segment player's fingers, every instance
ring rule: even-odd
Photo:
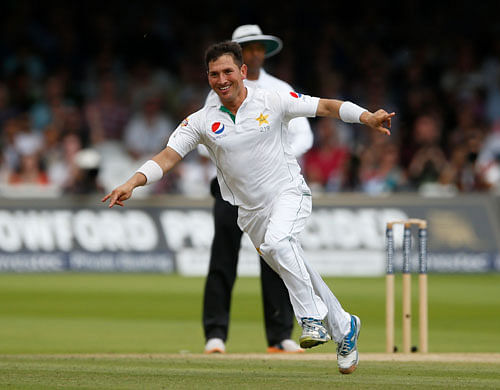
[[[391,118],[395,116],[395,112],[390,113],[390,114],[384,111],[384,110],[380,110],[382,111],[382,122],[380,123],[387,123],[387,124],[390,129],[392,122]]]
[[[109,205],[109,208],[111,208],[116,204],[119,202],[120,195],[117,194],[116,191],[113,191],[111,194]]]
[[[395,113],[394,112],[390,113],[388,113],[384,111],[381,114],[381,118],[382,116],[383,120],[387,120],[395,116]]]
[[[105,202],[106,201],[111,197],[111,193],[109,194],[108,194],[101,199],[101,202]]]
[[[391,135],[390,130],[381,126],[377,128],[378,131],[383,133],[389,136]]]
[[[122,202],[130,198],[130,194],[128,193],[122,193],[118,198],[119,201]]]

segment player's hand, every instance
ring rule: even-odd
[[[102,198],[101,202],[106,202],[109,198],[109,208],[111,208],[115,205],[124,206],[123,202],[131,197],[134,188],[127,183],[125,183],[118,187],[113,190],[113,191]]]
[[[395,112],[389,113],[382,109],[380,109],[374,113],[370,113],[366,111],[362,114],[360,119],[364,124],[377,131],[387,135],[391,134],[389,129],[391,128],[391,119],[395,116]]]

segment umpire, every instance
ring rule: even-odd
[[[211,192],[215,200],[213,211],[215,230],[211,251],[209,270],[204,290],[203,323],[206,341],[205,353],[224,353],[228,330],[232,289],[236,278],[238,258],[241,242],[242,233],[237,224],[238,208],[223,200],[216,177],[211,181]],[[260,258],[262,292],[268,353],[287,352],[291,353],[304,352],[291,338],[294,316],[287,289],[279,276]],[[242,47],[244,63],[249,67],[245,85],[288,92],[294,90],[289,84],[267,73],[262,67],[265,59],[279,52],[282,48],[282,41],[275,36],[263,35],[259,25],[242,25],[233,32],[232,40],[239,43]],[[312,146],[313,136],[308,120],[304,118],[295,118],[289,122],[288,127],[291,138],[291,147],[298,158]],[[212,90],[206,101],[218,98]]]

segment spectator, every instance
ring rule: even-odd
[[[447,162],[446,157],[440,145],[441,129],[441,124],[435,115],[425,114],[417,118],[414,124],[413,133],[413,141],[414,149],[411,156],[408,168],[408,177],[412,188],[419,190],[423,190],[423,186],[428,183],[437,183],[441,172]]]
[[[484,180],[485,186],[490,190],[494,192],[500,191],[500,125],[492,128],[491,134],[488,134],[481,146],[477,160],[476,169],[478,173]]]
[[[119,94],[114,76],[110,73],[106,73],[101,76],[98,86],[99,91],[97,97],[86,102],[84,108],[85,117],[90,129],[91,141],[94,145],[109,141],[114,142],[120,142],[123,136],[124,128],[129,118],[129,107],[122,101],[118,98]]]
[[[2,182],[6,183],[11,173],[16,169],[19,164],[20,157],[16,149],[16,137],[23,131],[21,119],[17,118],[11,118],[5,122],[2,130],[1,139],[2,151],[1,149],[2,161]]]
[[[350,155],[349,149],[339,143],[337,132],[337,122],[329,118],[322,118],[317,121],[316,133],[315,134],[317,139],[314,146],[304,156],[304,173],[313,191],[320,191],[336,192],[341,190],[345,177],[345,171]]]
[[[74,158],[75,171],[71,181],[65,188],[65,193],[74,194],[85,194],[102,193],[104,189],[99,179],[99,173],[101,157],[97,151],[91,148],[79,150],[75,155]]]
[[[139,111],[134,114],[126,126],[124,136],[126,149],[135,160],[146,160],[153,156],[157,150],[159,146],[165,146],[171,133],[176,126],[173,121],[163,112],[163,100],[161,94],[153,90],[145,98]]]
[[[178,182],[179,191],[188,197],[195,198],[201,198],[210,196],[210,184],[216,173],[216,168],[209,158],[209,157],[199,154],[197,159],[192,159],[180,164],[178,173],[179,177]]]
[[[10,173],[18,169],[20,162],[19,139],[26,135],[30,135],[29,120],[26,115],[20,115],[6,121],[3,128],[2,141],[2,148],[4,159],[6,166],[6,170]]]
[[[92,100],[99,94],[101,79],[107,75],[115,81],[115,87],[117,91],[125,92],[127,87],[127,80],[128,74],[122,57],[117,51],[116,47],[109,36],[100,39],[100,46],[97,50],[97,53],[90,58],[84,69],[84,79],[81,83],[82,93],[88,100]]]
[[[35,103],[31,108],[30,113],[32,127],[37,131],[42,132],[45,127],[52,123],[61,128],[63,127],[65,122],[68,111],[73,107],[74,103],[66,97],[65,84],[63,78],[59,75],[52,75],[45,81],[43,98]]]
[[[20,159],[16,170],[9,175],[8,182],[11,185],[19,185],[26,184],[44,186],[49,185],[49,179],[43,166],[41,156],[40,158],[41,145],[40,138],[33,134],[27,133],[21,133],[16,138],[16,148],[20,155]]]
[[[460,132],[455,132],[455,137],[450,145],[452,152],[448,161],[441,175],[440,180],[441,183],[451,185],[461,192],[481,191],[487,189],[487,184],[483,175],[477,168],[477,160],[484,140],[483,129],[472,125],[466,129]]]
[[[451,64],[445,71],[441,79],[441,85],[443,89],[453,101],[470,98],[477,88],[482,85],[482,76],[479,71],[477,50],[473,42],[463,39],[457,43],[455,50],[455,55]]]
[[[372,141],[372,144],[365,148],[361,155],[360,170],[359,174],[360,178],[360,190],[371,195],[379,195],[399,191],[406,185],[406,177],[399,163],[399,150],[397,145],[385,139],[376,142]]]
[[[156,66],[149,60],[145,58],[141,58],[135,60],[128,69],[128,98],[132,110],[140,110],[143,102],[153,89],[157,91],[165,98],[168,107],[176,107],[180,98],[179,98],[175,79],[166,70]]]
[[[82,149],[81,140],[77,135],[70,133],[58,138],[54,139],[58,134],[53,133],[58,130],[53,126],[48,128],[45,134],[45,143],[47,172],[51,182],[56,185],[64,191],[71,186],[76,177],[77,169],[75,161],[75,157],[78,151]]]

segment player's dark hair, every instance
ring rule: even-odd
[[[205,64],[207,71],[209,63],[216,60],[223,55],[227,54],[232,56],[236,64],[241,67],[243,63],[243,57],[241,47],[237,42],[230,41],[225,41],[213,44],[206,50],[205,55]]]

